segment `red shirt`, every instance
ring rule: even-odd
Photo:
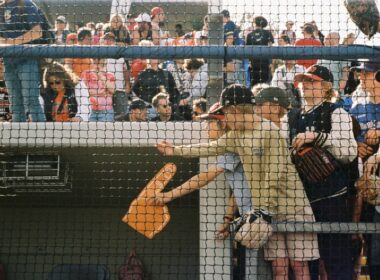
[[[319,40],[310,38],[311,39],[300,39],[296,40],[295,45],[296,46],[304,47],[307,46],[322,46],[321,42]],[[297,60],[296,63],[305,67],[306,69],[312,65],[317,63],[318,60],[316,59],[314,60]]]

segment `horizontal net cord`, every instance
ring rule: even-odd
[[[75,58],[119,58],[123,57],[128,58],[154,58],[169,59],[192,58],[207,58],[211,59],[234,58],[248,58],[257,57],[264,58],[295,59],[313,59],[345,60],[368,59],[380,56],[380,47],[376,46],[356,45],[332,47],[293,47],[289,46],[283,47],[253,46],[236,46],[232,47],[216,46],[199,46],[191,47],[187,46],[183,47],[157,46],[148,47],[144,46],[130,46],[126,47],[110,46],[57,46],[35,45],[18,45],[16,46],[6,46],[0,47],[0,57],[7,57],[49,58],[62,58],[66,57]]]

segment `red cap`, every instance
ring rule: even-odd
[[[213,119],[216,120],[221,120],[221,121],[225,119],[225,117],[223,113],[221,112],[220,107],[220,103],[218,102],[214,104],[209,108],[209,109],[207,114],[202,114],[200,117],[200,119],[207,120]]]
[[[164,10],[160,7],[155,7],[151,9],[151,18],[153,18],[157,15],[161,13],[164,13]]]

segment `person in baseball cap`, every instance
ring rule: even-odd
[[[217,109],[220,108],[220,104],[221,103],[217,102],[216,103],[212,105],[209,109],[207,113],[201,115],[200,118],[202,120],[219,120],[221,121],[225,119],[225,117],[222,111]]]
[[[306,72],[300,74],[296,74],[294,78],[295,83],[296,82],[302,82],[303,80],[322,81],[331,82],[333,85],[334,79],[333,74],[331,73],[329,69],[321,65],[315,64],[307,68]]]
[[[230,106],[248,104],[254,105],[255,103],[255,99],[253,96],[251,91],[246,87],[240,84],[232,84],[227,87],[221,92],[219,102],[219,106],[215,107],[212,113],[222,112],[224,108],[225,109]]]
[[[359,66],[351,67],[350,70],[355,71],[359,71],[376,73],[374,77],[377,82],[380,82],[380,60],[376,59],[377,60],[366,61],[362,62]]]
[[[164,10],[160,7],[155,7],[151,9],[151,17],[152,19],[156,16],[160,14],[164,14]]]
[[[281,120],[287,112],[290,106],[290,102],[287,93],[282,89],[278,87],[268,87],[264,88],[257,93],[255,97],[256,106],[255,109],[255,114],[257,114],[263,118],[271,121],[277,125],[277,127],[281,127]]]
[[[137,18],[134,20],[138,23],[144,22],[148,22],[150,23],[151,21],[151,17],[146,13],[142,13],[140,14],[139,14]]]

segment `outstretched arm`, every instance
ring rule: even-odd
[[[193,192],[205,186],[210,182],[214,180],[218,175],[224,172],[222,168],[212,165],[206,172],[202,172],[194,176],[187,181],[182,184],[178,187],[168,192],[157,193],[154,197],[148,198],[147,203],[157,205],[164,205],[172,201],[177,198],[184,196]]]

